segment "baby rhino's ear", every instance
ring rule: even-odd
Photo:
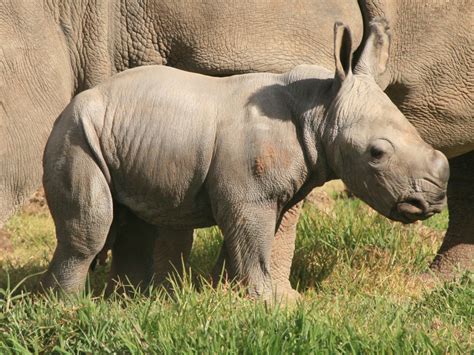
[[[335,79],[339,84],[352,74],[352,38],[351,33],[348,27],[340,22],[336,22],[334,28],[334,54],[336,71],[335,75]]]
[[[360,74],[369,75],[373,77],[375,81],[378,81],[378,77],[386,71],[389,56],[390,44],[390,33],[388,24],[385,19],[377,18],[372,21],[370,25],[370,33],[354,71],[355,74]]]

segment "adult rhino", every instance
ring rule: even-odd
[[[352,40],[349,29],[336,22],[334,34],[335,74],[319,66],[301,65],[284,74],[257,73],[218,78],[161,66],[151,66],[132,69],[76,96],[55,123],[44,153],[44,184],[47,200],[55,223],[58,244],[42,285],[48,287],[58,286],[69,293],[82,288],[90,265],[110,237],[116,203],[125,206],[141,219],[156,227],[159,235],[166,235],[171,242],[191,237],[195,228],[219,225],[224,235],[231,277],[248,285],[250,296],[270,298],[275,291],[278,298],[288,296],[288,289],[274,289],[270,272],[272,244],[284,213],[300,201],[315,187],[335,178],[342,178],[361,198],[387,217],[405,222],[423,219],[441,211],[445,204],[449,167],[446,157],[423,141],[416,130],[376,84],[375,79],[385,70],[388,57],[389,38],[384,21],[371,23],[371,32],[357,66],[352,72]]]
[[[0,222],[4,222],[40,184],[42,151],[54,121],[73,95],[102,81],[114,73],[130,67],[149,64],[165,64],[208,74],[223,75],[255,71],[283,72],[301,63],[316,63],[333,70],[331,31],[336,19],[347,23],[353,31],[353,44],[356,49],[367,32],[367,23],[377,15],[388,19],[392,28],[392,58],[380,83],[390,97],[419,131],[426,141],[442,151],[450,158],[451,176],[448,187],[449,228],[432,268],[444,274],[450,274],[455,263],[466,269],[473,269],[474,192],[473,111],[472,36],[468,19],[473,9],[473,2],[460,0],[431,3],[426,1],[354,0],[332,2],[303,0],[295,4],[283,1],[244,3],[219,0],[203,4],[191,4],[187,1],[158,0],[141,3],[130,1],[47,1],[7,0],[0,3],[0,168]],[[287,212],[274,244],[274,253],[278,262],[273,264],[273,279],[284,287],[289,287],[288,277],[294,245],[295,225],[299,211],[295,209]],[[140,278],[150,269],[152,257],[142,252],[151,248],[134,248],[129,239],[119,237],[114,248],[116,274],[127,272]],[[124,212],[128,221],[121,229],[122,237],[137,230],[150,236],[153,231],[148,225],[134,216]],[[176,256],[165,251],[176,247],[163,241],[162,254],[156,261],[165,265]],[[183,243],[182,249],[190,249],[190,243]],[[154,244],[151,236],[146,243]]]

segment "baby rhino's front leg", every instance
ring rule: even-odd
[[[244,203],[239,205],[235,204],[225,207],[221,204],[216,214],[216,220],[224,235],[225,245],[229,263],[228,268],[230,278],[241,282],[248,287],[248,291],[250,296],[255,298],[260,297],[264,299],[271,299],[272,295],[272,285],[270,269],[271,248],[276,226],[276,210],[272,207]]]

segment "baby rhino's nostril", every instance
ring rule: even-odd
[[[424,211],[426,208],[426,203],[422,200],[418,198],[414,197],[412,197],[407,199],[406,198],[405,202],[413,206],[422,211]]]
[[[397,208],[398,212],[407,217],[411,219],[418,219],[422,216],[425,215],[428,209],[428,204],[424,199],[413,196],[402,201],[397,204]]]

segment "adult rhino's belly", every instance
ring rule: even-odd
[[[471,99],[458,90],[453,93],[446,90],[427,90],[425,85],[421,84],[411,87],[402,84],[389,86],[386,91],[389,96],[407,118],[416,128],[424,140],[435,148],[443,152],[449,159],[469,152],[474,150],[474,127],[473,104]]]
[[[408,117],[409,119],[414,125],[424,140],[435,148],[441,151],[449,158],[453,158],[467,153],[474,150],[474,119],[466,120],[456,120],[454,119],[450,120],[445,117],[441,117],[438,119],[423,119],[423,117]]]
[[[450,147],[442,147],[438,150],[441,150],[448,158],[452,158],[474,151],[474,143],[470,143],[472,144],[468,144]]]
[[[418,131],[424,140],[444,153],[449,159],[474,150],[474,103],[473,99],[474,83],[472,60],[469,61],[466,49],[460,48],[449,53],[441,53],[433,57],[427,57],[423,59],[413,57],[406,59],[413,65],[403,67],[399,73],[401,82],[392,84],[386,89],[386,93]],[[468,44],[463,48],[469,48]],[[431,50],[432,54],[437,51]]]

